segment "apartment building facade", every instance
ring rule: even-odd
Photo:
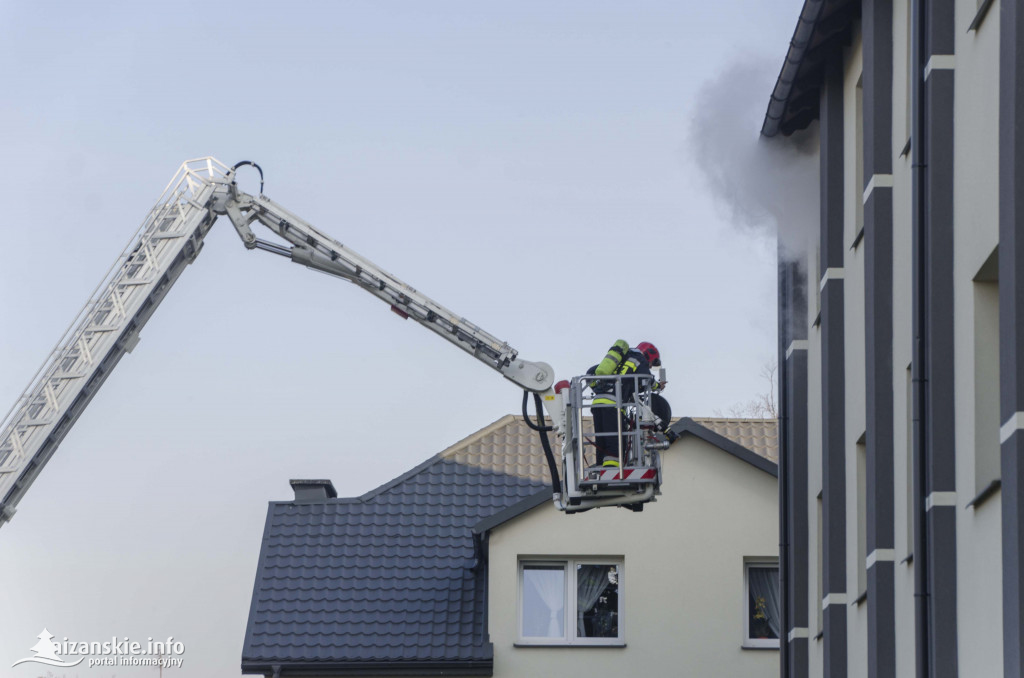
[[[1024,257],[1024,139],[1016,131],[1024,128],[1024,13],[1010,0],[807,0],[765,116],[762,134],[791,144],[790,136],[816,136],[819,159],[819,228],[780,245],[779,287],[781,568],[785,633],[781,657],[783,676],[1020,676],[1024,657],[1024,549],[1021,453],[1024,449],[1024,285],[1016,276]]]

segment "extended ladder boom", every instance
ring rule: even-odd
[[[530,392],[545,392],[553,384],[553,370],[547,364],[518,359],[516,350],[464,318],[457,315],[345,246],[334,240],[263,195],[256,197],[233,190],[233,194],[223,207],[247,248],[262,249],[289,257],[293,261],[314,269],[343,278],[359,286],[389,304],[400,316],[414,320],[500,372],[507,378]],[[255,221],[261,223],[293,246],[289,248],[257,239],[249,226]]]
[[[209,157],[184,163],[141,226],[0,425],[0,525],[10,520],[22,497],[119,360],[137,344],[140,331],[183,270],[198,255],[204,238],[220,214],[227,214],[247,246],[287,256],[296,262],[349,280],[391,305],[401,316],[412,318],[531,392],[546,392],[554,381],[551,366],[518,359],[516,350],[468,321],[456,315],[316,229],[262,195],[255,198],[238,190],[234,180],[235,170]],[[290,244],[290,248],[257,239],[249,226],[257,220]]]

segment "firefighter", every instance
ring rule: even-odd
[[[619,450],[621,438],[617,435],[620,426],[625,425],[621,404],[631,402],[638,383],[646,380],[622,379],[621,384],[621,402],[616,401],[615,380],[596,380],[590,383],[595,393],[591,408],[594,424],[598,464],[603,467],[619,467]],[[630,349],[625,341],[617,340],[600,363],[590,368],[587,373],[595,375],[648,375],[653,390],[661,390],[666,385],[655,382],[650,367],[659,367],[661,363],[659,350],[651,343],[645,341]],[[641,388],[646,384],[640,383]]]

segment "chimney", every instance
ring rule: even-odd
[[[295,501],[325,501],[330,498],[337,498],[337,493],[330,479],[291,479],[289,482],[295,493]]]

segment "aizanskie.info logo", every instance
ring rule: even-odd
[[[108,641],[73,641],[65,637],[57,642],[46,628],[37,637],[39,641],[29,649],[34,655],[14,661],[12,667],[25,663],[35,663],[58,667],[73,667],[85,663],[89,667],[146,666],[168,668],[178,668],[182,667],[185,644],[170,637],[165,640],[155,640],[150,636],[145,643],[134,641],[127,637],[119,638],[113,637]]]

